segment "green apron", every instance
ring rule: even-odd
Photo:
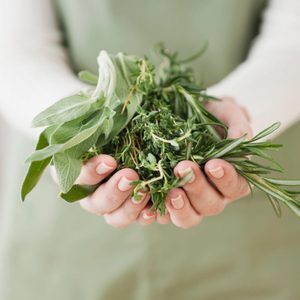
[[[193,229],[183,230],[171,225],[153,225],[146,227],[134,224],[125,229],[115,229],[106,224],[103,218],[86,213],[76,204],[70,205],[56,198],[57,188],[47,173],[40,185],[24,204],[20,202],[19,189],[24,172],[20,167],[26,155],[32,151],[32,143],[19,136],[16,132],[10,132],[11,141],[5,168],[15,175],[5,178],[0,227],[0,300],[52,299],[75,300],[117,299],[140,300],[154,299],[159,300],[171,299],[238,300],[242,299],[285,300],[298,299],[300,294],[299,275],[300,232],[298,219],[284,208],[282,219],[277,219],[266,199],[259,193],[238,201],[231,205],[221,214],[215,217],[205,218],[201,225]],[[58,0],[57,5],[60,21],[65,33],[74,69],[91,69],[96,71],[95,59],[100,48],[111,52],[122,51],[139,54],[149,53],[150,46],[162,40],[169,47],[179,50],[185,56],[197,50],[208,39],[210,47],[204,57],[194,64],[199,78],[210,84],[217,82],[244,59],[257,25],[264,1],[250,0],[171,0],[159,1],[133,0],[121,1],[111,0]],[[279,139],[286,146],[276,156],[288,170],[287,177],[297,177],[300,164],[298,157],[300,145],[296,138],[299,134],[300,123],[284,133]]]

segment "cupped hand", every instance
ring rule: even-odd
[[[134,170],[126,168],[117,172],[107,181],[102,184],[91,196],[80,201],[80,205],[89,212],[98,215],[104,216],[106,222],[114,227],[124,227],[136,221],[143,225],[152,224],[155,220],[161,224],[167,224],[171,222],[178,227],[189,228],[198,225],[205,216],[214,216],[223,211],[226,205],[248,194],[250,190],[246,180],[238,174],[231,164],[221,159],[213,159],[207,162],[203,171],[196,163],[189,161],[182,161],[174,168],[174,174],[181,178],[192,170],[194,176],[181,188],[172,189],[167,195],[166,204],[166,214],[163,216],[150,210],[149,196],[146,191],[141,191],[142,200],[136,202],[132,197],[134,186],[129,183],[138,180],[138,175]],[[220,101],[207,103],[207,109],[228,126],[228,138],[238,138],[246,133],[250,139],[252,134],[248,112],[231,98],[225,98]],[[83,167],[77,183],[82,184],[92,185],[102,181],[116,169],[118,163],[109,155],[99,155],[89,160]]]
[[[138,179],[138,175],[133,169],[125,168],[115,173],[114,175],[105,182],[99,186],[95,192],[87,198],[80,201],[81,207],[91,213],[101,216],[103,216],[108,224],[114,227],[122,228],[138,220],[142,224],[150,224],[155,221],[156,214],[150,211],[150,206],[147,204],[150,198],[146,191],[139,191],[141,198],[139,201],[135,201],[132,196],[134,185],[129,183]],[[116,169],[117,164],[114,158],[108,155],[101,154],[90,159],[82,168],[81,173],[77,181],[78,184],[82,184],[91,185],[96,184],[102,181],[112,173]]]
[[[175,167],[174,172],[176,176],[181,178],[191,171],[193,172],[193,178],[181,188],[172,189],[168,194],[166,204],[167,209],[169,213],[164,219],[166,224],[170,219],[177,227],[188,228],[198,225],[205,216],[213,216],[222,212],[226,205],[250,193],[249,186],[245,179],[239,175],[231,164],[221,159],[212,159],[205,164],[204,170],[201,170],[196,163],[189,161],[182,161]],[[213,101],[208,103],[207,109],[228,126],[228,138],[237,138],[247,133],[248,138],[252,138],[252,132],[250,124],[249,116],[244,107],[239,106],[232,98],[225,98],[220,101]]]

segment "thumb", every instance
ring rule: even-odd
[[[253,135],[250,123],[250,118],[248,113],[246,109],[238,104],[234,99],[228,97],[224,97],[219,101],[209,101],[206,106],[206,109],[214,115],[221,121],[228,126],[228,138],[236,138],[240,137],[245,134],[247,134],[247,138],[251,139]]]
[[[101,154],[90,159],[82,166],[80,174],[76,181],[77,184],[92,185],[99,183],[115,170],[117,166],[115,159],[109,155]],[[58,179],[56,171],[53,165],[50,170],[53,179],[58,185]]]

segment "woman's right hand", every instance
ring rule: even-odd
[[[87,198],[80,201],[81,207],[87,211],[96,215],[103,216],[108,224],[114,227],[124,227],[136,221],[143,225],[147,225],[153,223],[156,219],[156,213],[151,211],[148,203],[150,198],[146,191],[141,191],[142,200],[137,202],[132,197],[134,186],[129,183],[136,180],[140,177],[134,170],[128,168],[124,168],[115,173],[109,180],[100,185],[94,193]],[[117,164],[114,158],[108,155],[101,154],[90,159],[83,166],[80,175],[76,182],[77,184],[93,185],[102,181],[108,176],[117,168]],[[169,223],[169,215],[157,218],[160,223]]]

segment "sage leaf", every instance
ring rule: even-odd
[[[22,185],[21,191],[21,195],[22,201],[24,201],[26,197],[33,189],[36,186],[40,179],[44,171],[49,164],[51,160],[51,157],[50,157],[43,160],[35,162],[32,162],[29,167]],[[36,150],[40,150],[47,147],[49,145],[48,142],[48,138],[50,133],[56,128],[52,127],[51,127],[46,129],[40,134],[36,147]]]
[[[86,70],[82,71],[81,70],[78,74],[79,79],[83,81],[84,82],[88,83],[88,84],[96,86],[98,81],[98,76]]]
[[[60,124],[77,118],[83,115],[88,112],[91,108],[94,101],[93,101],[88,97],[84,95],[75,95],[63,99],[57,102],[39,114],[33,119],[32,123],[32,127],[39,127]]]
[[[60,193],[60,197],[68,202],[72,203],[87,197],[91,194],[98,188],[100,184],[92,185],[80,185],[76,184],[72,186],[72,188],[66,193]]]
[[[73,157],[66,152],[67,153],[58,153],[53,156],[53,161],[57,174],[60,189],[63,193],[67,193],[71,188],[74,183],[78,177],[80,173],[81,167],[81,161],[78,159]]]
[[[109,138],[108,137],[111,132],[113,128],[114,122],[113,118],[109,118],[104,121],[102,126],[103,130],[103,131],[105,138]]]
[[[27,158],[26,163],[37,161],[41,161],[48,158],[62,150],[63,146],[63,144],[56,144],[52,145],[49,145],[46,147],[42,149],[36,151],[31,155]]]

